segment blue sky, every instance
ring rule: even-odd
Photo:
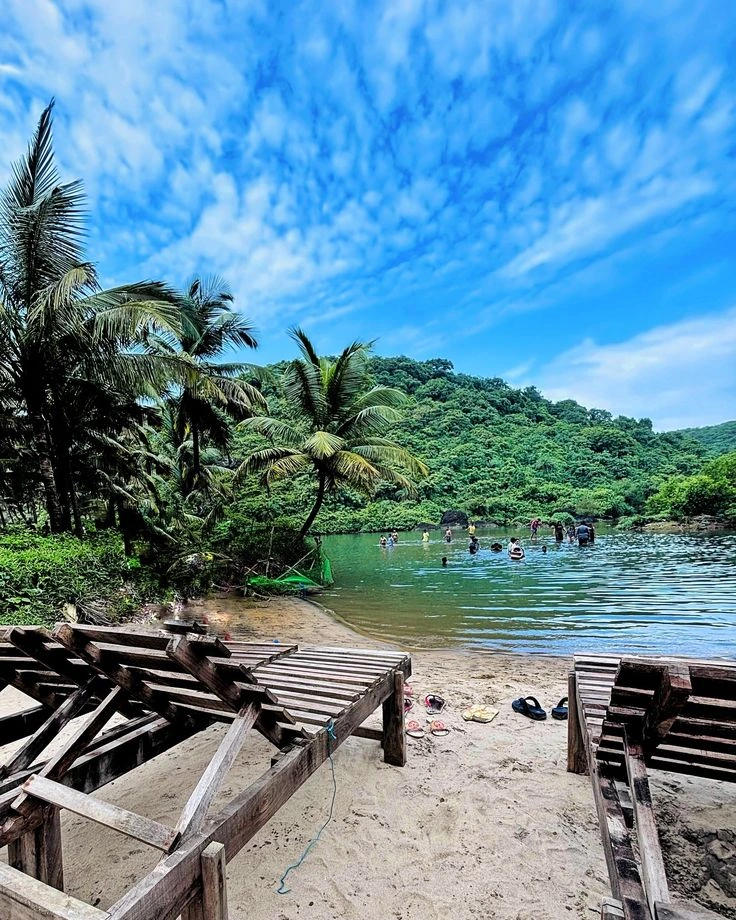
[[[256,323],[262,344],[257,360],[274,360],[294,353],[284,330],[300,323],[326,352],[357,338],[377,340],[378,353],[451,358],[459,370],[540,386],[545,394],[653,419],[659,428],[718,422],[736,416],[735,105],[736,5],[728,2],[524,0],[266,3],[225,0],[4,0],[0,14],[0,180],[23,147],[46,100],[56,96],[56,145],[65,174],[83,177],[91,199],[90,252],[108,283],[154,276],[181,284],[195,273],[219,272],[231,283],[240,309]]]

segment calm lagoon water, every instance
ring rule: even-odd
[[[377,534],[325,537],[323,545],[333,564],[337,585],[321,599],[345,621],[369,635],[415,647],[459,646],[496,648],[510,651],[567,654],[579,651],[638,652],[736,657],[736,534],[659,534],[599,533],[593,546],[557,544],[545,532],[535,544],[521,534],[527,557],[522,563],[509,560],[505,550],[511,531],[479,531],[482,550],[476,557],[468,554],[466,533],[458,533],[450,546],[435,532],[429,545],[421,544],[421,533],[401,533],[399,545],[388,549],[379,547]],[[488,547],[496,540],[504,544],[504,553],[495,554]],[[448,568],[441,567],[441,556],[448,555]]]

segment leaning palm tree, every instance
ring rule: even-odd
[[[305,474],[313,476],[316,482],[316,497],[300,531],[301,538],[309,532],[328,493],[343,487],[353,488],[370,495],[381,482],[391,483],[411,494],[415,491],[415,482],[429,474],[426,465],[386,435],[393,424],[401,418],[401,409],[407,402],[406,396],[398,390],[383,386],[369,387],[367,369],[370,344],[356,342],[344,349],[336,360],[318,356],[312,343],[303,331],[296,329],[291,334],[299,347],[302,356],[290,362],[281,380],[288,418],[279,419],[266,414],[241,421],[241,427],[258,433],[270,441],[270,446],[254,451],[236,471],[236,482],[248,473],[259,473],[266,488],[273,481]]]
[[[256,407],[262,410],[267,405],[260,391],[242,378],[250,366],[242,362],[225,362],[217,360],[228,348],[258,348],[252,326],[243,316],[231,309],[233,297],[224,281],[216,276],[193,279],[182,300],[181,311],[181,329],[173,343],[168,336],[150,336],[149,343],[151,352],[175,362],[178,382],[168,400],[174,424],[174,431],[180,445],[190,444],[187,468],[180,471],[185,495],[205,483],[201,456],[203,442],[227,452],[231,436],[230,416],[241,419]]]
[[[178,297],[160,282],[143,282],[102,290],[94,266],[83,259],[84,197],[80,181],[62,182],[55,165],[52,143],[52,103],[44,110],[25,156],[13,166],[11,178],[0,199],[0,393],[12,392],[27,423],[52,532],[70,528],[73,487],[71,451],[74,440],[86,434],[75,422],[70,396],[80,381],[101,391],[120,388],[131,394],[165,387],[166,367],[137,346],[149,331],[175,335],[180,323]]]

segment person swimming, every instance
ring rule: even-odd
[[[508,552],[509,558],[516,560],[520,560],[525,557],[525,553],[520,543],[519,539],[514,537],[510,541],[508,545]]]
[[[541,550],[543,554],[546,554],[548,550],[546,545],[542,545]]]
[[[490,549],[494,552],[501,552],[503,548],[502,544],[498,542],[495,542],[491,544]]]
[[[480,545],[476,537],[472,537],[469,543],[468,549],[470,554],[473,555],[477,554],[480,548]]]
[[[446,567],[448,563],[448,558],[445,556],[443,556],[441,560],[441,563],[443,567]]]

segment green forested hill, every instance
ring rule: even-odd
[[[554,403],[542,397],[535,388],[514,389],[498,378],[481,378],[454,373],[451,362],[440,359],[420,362],[405,358],[374,358],[370,368],[376,382],[400,388],[412,398],[411,407],[395,432],[396,439],[424,460],[431,470],[429,478],[420,485],[417,500],[394,502],[400,496],[392,487],[383,488],[370,502],[358,494],[347,493],[330,501],[317,519],[316,528],[325,531],[376,530],[388,527],[411,527],[420,522],[437,522],[444,511],[457,508],[480,520],[504,522],[527,519],[536,513],[547,519],[565,515],[616,518],[642,512],[647,499],[668,476],[698,472],[708,452],[703,445],[679,432],[656,434],[649,419],[614,418],[605,410],[587,409],[571,400]],[[292,483],[277,487],[272,500],[288,514],[307,501],[308,484]]]
[[[736,419],[716,425],[681,430],[676,432],[692,438],[703,444],[710,455],[716,456],[736,450]]]

